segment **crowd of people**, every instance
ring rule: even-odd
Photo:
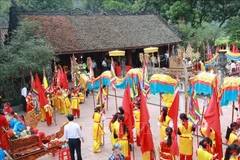
[[[77,151],[78,160],[82,160],[81,153],[81,141],[84,142],[83,134],[78,124],[73,122],[74,118],[80,118],[81,114],[80,109],[81,102],[83,102],[85,97],[79,88],[75,88],[70,90],[63,88],[59,86],[46,91],[47,100],[48,102],[45,106],[41,106],[40,101],[34,90],[29,91],[25,90],[22,90],[22,98],[25,98],[26,105],[25,109],[27,113],[33,111],[41,114],[41,121],[46,122],[47,126],[51,126],[55,118],[54,116],[56,111],[63,115],[67,116],[69,122],[64,129],[64,138],[68,143],[72,160],[74,159],[74,150]],[[199,144],[199,148],[194,153],[193,148],[193,135],[196,130],[198,130],[188,119],[188,115],[181,113],[179,117],[181,122],[178,126],[177,134],[179,135],[179,154],[180,160],[191,160],[195,153],[199,160],[216,160],[219,153],[216,153],[215,134],[214,130],[212,129],[208,132],[206,123],[202,122],[199,130],[202,135],[203,137]],[[130,135],[124,120],[125,112],[123,108],[119,106],[118,112],[114,114],[109,124],[109,129],[111,133],[110,137],[113,151],[112,155],[110,155],[109,160],[131,160],[131,145],[129,141]],[[177,158],[171,153],[174,138],[173,133],[173,123],[171,119],[168,115],[169,108],[171,107],[174,95],[166,94],[163,99],[165,103],[166,107],[162,107],[161,114],[157,118],[159,126],[159,159],[164,160],[173,160]],[[96,97],[97,103],[92,117],[93,121],[93,131],[92,136],[94,141],[93,146],[93,153],[99,153],[103,144],[104,127],[105,115],[105,102],[108,92],[107,87],[103,86],[101,90]],[[28,130],[23,116],[17,116],[13,111],[9,103],[5,103],[3,111],[0,114],[0,127],[11,128],[20,137],[23,130]],[[240,126],[240,118],[235,122],[231,123],[227,130],[226,137],[228,146],[225,152],[225,156],[224,160],[237,160],[240,151],[238,133]],[[132,101],[133,112],[135,119],[135,134],[134,139],[138,147],[142,145],[140,139],[140,112],[141,104],[139,99]],[[6,141],[1,130],[0,129],[1,142],[0,146],[3,150],[7,148]],[[232,60],[230,67],[233,68],[237,66]],[[203,68],[201,60],[196,68]],[[157,157],[151,156],[151,160],[153,160]],[[191,66],[190,62],[186,63]],[[105,66],[105,62],[101,65]],[[192,61],[189,58],[188,61]]]

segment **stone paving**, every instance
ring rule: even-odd
[[[76,119],[75,122],[76,122],[83,126],[83,132],[85,141],[82,145],[82,156],[84,160],[96,160],[94,159],[103,160],[107,160],[112,151],[110,140],[110,132],[108,126],[112,114],[116,113],[116,107],[114,93],[110,89],[109,96],[108,109],[106,112],[106,116],[107,118],[104,125],[105,134],[104,139],[104,144],[101,148],[101,153],[93,153],[93,145],[92,130],[93,122],[92,117],[94,108],[93,103],[93,97],[91,93],[84,103],[85,104],[81,104],[81,115],[80,119]],[[157,118],[160,112],[159,107],[160,100],[159,99],[159,95],[150,95],[148,102],[148,107],[151,118],[150,121],[155,146],[155,150],[157,151],[159,139],[159,128],[157,124]],[[63,115],[56,113],[56,119],[57,125],[55,125],[48,127],[45,122],[40,122],[38,126],[39,130],[43,131],[47,134],[55,133],[60,127],[63,123],[67,121],[67,118]],[[225,136],[227,126],[231,123],[231,118],[232,108],[230,103],[230,105],[222,109],[224,114],[221,118],[222,134],[223,142],[225,142],[224,136]],[[141,160],[141,152],[139,147],[134,144],[135,160]],[[117,103],[119,107],[122,103],[123,90],[119,89],[117,91]],[[58,160],[58,155],[52,158],[52,155],[47,155],[38,159],[39,160]],[[194,158],[192,159],[197,159],[195,153],[197,146],[197,136],[194,136],[194,143],[193,141],[194,149]],[[203,98],[199,98],[199,105],[202,106],[203,102]],[[184,104],[182,100],[185,98],[180,97],[180,105]],[[226,145],[223,145],[223,152],[225,152]],[[199,137],[199,141],[203,138]],[[157,154],[157,160],[158,158],[158,152]],[[130,153],[133,154],[133,152]],[[179,109],[182,110],[184,109]]]

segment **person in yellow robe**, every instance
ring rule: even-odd
[[[168,126],[172,127],[172,123],[171,118],[167,115],[168,111],[168,108],[166,107],[162,107],[161,114],[158,118],[158,124],[160,127],[160,140],[166,137],[166,131],[165,131]]]
[[[165,102],[165,106],[169,108],[171,107],[173,101],[174,95],[170,93],[167,93],[163,95],[162,101]]]
[[[63,90],[64,105],[63,103],[64,108],[63,106],[64,110],[64,112],[65,116],[69,115],[71,112],[71,104],[70,100],[68,96],[69,96],[68,90],[66,88],[64,92]]]
[[[119,126],[118,122],[119,124],[118,119],[119,113],[115,113],[117,114],[114,114],[109,124],[109,128],[111,133],[110,138],[112,146],[114,146],[115,143],[117,143],[117,137],[114,132],[114,131],[116,128],[116,126]]]
[[[60,113],[60,114],[64,114],[64,101],[63,94],[60,88],[57,92],[57,105],[56,103],[57,107],[57,108]]]
[[[85,97],[82,91],[80,91],[78,92],[79,98],[80,103],[83,103],[85,101]]]
[[[200,132],[204,138],[209,138],[210,138],[212,142],[212,145],[210,153],[215,154],[216,147],[215,136],[215,132],[211,127],[210,129],[210,133],[209,137],[208,137],[207,130],[207,126],[206,128],[205,123],[203,123],[203,124],[200,128]]]
[[[201,147],[198,148],[196,154],[198,158],[198,160],[215,160],[217,155],[217,154],[214,155],[210,152],[209,151],[211,150],[212,140],[209,138],[204,138],[199,144]]]
[[[72,91],[71,102],[72,113],[74,117],[75,118],[79,118],[80,116],[80,99],[79,95],[76,90],[74,90]]]
[[[51,95],[52,99],[51,97],[52,102],[52,106],[54,110],[57,110],[58,105],[57,92],[55,91],[51,93]]]
[[[121,144],[122,146],[122,152],[126,160],[130,160],[130,151],[129,144],[128,135],[128,131],[126,125],[124,123],[124,117],[123,115],[119,115],[118,118],[118,122],[114,131],[115,135],[116,133],[117,139],[117,143]]]
[[[185,113],[181,113],[180,116],[180,118],[182,122],[178,127],[178,135],[180,135],[179,146],[180,160],[192,160],[193,150],[193,139],[192,132],[196,131],[194,126],[190,121],[189,123],[188,118],[186,114]]]
[[[105,118],[100,112],[100,107],[96,107],[95,110],[95,111],[93,115],[94,124],[93,125],[93,137],[94,141],[93,150],[94,153],[101,152],[100,147],[100,146],[102,143],[102,136],[104,135],[104,131],[103,127],[102,122]]]
[[[238,155],[240,150],[238,145],[236,144],[232,144],[228,146],[226,150],[224,159],[222,160],[239,160],[239,159]]]
[[[238,123],[236,122],[232,122],[228,128],[227,129],[225,138],[226,138],[228,146],[229,145],[234,144],[234,143],[238,144],[238,136],[236,132],[237,132],[238,127]]]
[[[201,67],[201,71],[205,71],[206,70],[205,67],[204,62],[203,64],[202,60],[200,60]]]
[[[45,122],[46,120],[46,113],[44,107],[45,106],[40,106],[40,102],[38,97],[38,101],[39,111],[41,115],[41,122]]]
[[[135,106],[134,110],[135,108],[134,113],[135,119],[135,123],[136,137],[137,146],[138,146],[142,145],[140,143],[140,102],[138,101],[133,105]]]

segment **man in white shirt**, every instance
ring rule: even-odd
[[[235,62],[233,61],[235,60],[231,60],[230,71],[230,73],[236,72],[237,67]]]
[[[21,91],[21,102],[23,109],[24,112],[26,112],[26,100],[27,92],[27,88],[25,87],[23,87]]]
[[[64,138],[68,143],[70,151],[71,159],[71,160],[75,160],[74,154],[76,149],[77,155],[77,160],[82,160],[81,151],[81,139],[84,144],[84,140],[82,132],[80,129],[80,127],[77,123],[73,122],[74,116],[71,114],[70,113],[67,117],[69,121],[69,122],[64,128]]]
[[[103,61],[102,60],[103,72],[108,70],[107,65],[107,59],[105,57]]]

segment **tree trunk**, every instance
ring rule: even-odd
[[[13,97],[17,96],[16,95],[14,84],[13,76],[11,76],[11,79],[13,91]]]

